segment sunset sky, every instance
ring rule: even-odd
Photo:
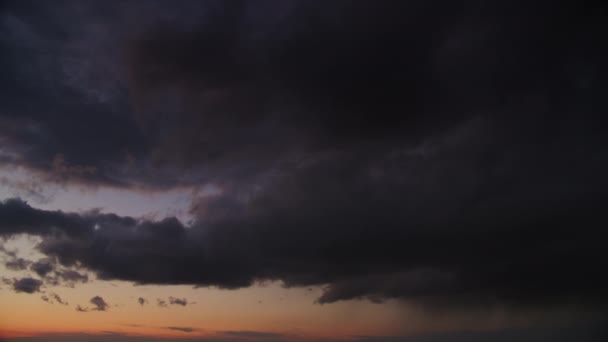
[[[606,341],[608,337],[608,257],[606,252],[608,187],[607,81],[608,9],[601,1],[497,0],[250,0],[123,0],[0,0],[0,342],[100,341],[222,341],[350,341],[357,342]]]

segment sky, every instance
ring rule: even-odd
[[[466,341],[606,341],[608,297],[605,205],[608,201],[607,68],[607,7],[602,1],[496,0],[341,0],[161,1],[0,0],[0,341],[22,342],[93,341],[245,341],[461,342]]]

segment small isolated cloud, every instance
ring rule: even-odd
[[[158,300],[157,298],[157,305],[161,307],[166,307],[168,306],[165,300],[163,300],[159,298]]]
[[[88,308],[84,308],[79,305],[76,306],[76,311],[81,312],[88,312],[89,310]]]
[[[31,278],[22,278],[18,280],[17,280],[13,283],[13,287],[16,292],[20,292],[29,293],[39,292],[42,285],[42,282],[39,280]]]
[[[50,293],[49,295],[45,295],[41,296],[41,299],[48,303],[53,304],[56,302],[62,305],[68,305],[68,303],[61,298],[58,294],[54,293]]]
[[[34,272],[41,277],[44,277],[55,269],[52,262],[48,259],[41,259],[34,263],[30,266],[30,270]]]
[[[11,260],[10,260],[5,263],[6,268],[11,270],[18,271],[25,270],[31,263],[31,261],[26,260],[22,258],[16,258]]]
[[[170,304],[174,305],[178,305],[185,306],[188,304],[187,299],[183,298],[181,298],[169,297],[169,300]]]
[[[178,331],[186,333],[189,333],[197,331],[198,330],[190,327],[166,327],[165,329],[171,330]]]
[[[50,296],[58,303],[64,305],[68,305],[68,302],[64,301],[59,295],[55,293],[51,293]]]
[[[145,298],[141,297],[138,298],[138,303],[142,306],[148,302]]]
[[[94,296],[96,297],[91,298],[90,303],[94,305],[96,307],[91,310],[100,311],[106,311],[106,310],[109,306],[102,297],[98,296]]]

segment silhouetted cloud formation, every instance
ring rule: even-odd
[[[169,303],[173,305],[178,305],[185,306],[188,304],[187,299],[183,298],[182,299],[173,297],[169,297]]]
[[[106,311],[109,306],[102,297],[98,296],[94,296],[96,297],[91,298],[90,303],[94,305],[96,307],[92,309],[94,310],[99,311]]]
[[[68,302],[64,301],[59,295],[55,293],[51,293],[50,295],[54,300],[60,304],[64,305],[68,305]]]
[[[32,293],[39,292],[42,285],[42,281],[32,278],[22,278],[14,281],[13,285],[13,289],[17,292],[23,292],[31,294]]]
[[[46,302],[53,304],[56,302],[62,305],[68,305],[68,303],[63,300],[58,294],[54,293],[51,293],[47,295],[46,294],[41,296],[41,299]]]
[[[138,298],[138,303],[142,306],[147,303],[147,300],[145,298],[141,297]]]
[[[608,282],[600,271],[606,268],[604,227],[608,224],[603,208],[608,196],[608,135],[604,133],[607,77],[604,43],[608,30],[601,2],[500,0],[482,4],[475,1],[279,1],[263,11],[257,2],[154,4],[130,2],[122,6],[91,4],[79,12],[87,18],[78,23],[62,20],[76,11],[71,3],[5,6],[11,17],[0,45],[7,57],[0,61],[6,73],[0,79],[0,163],[20,167],[49,184],[77,184],[154,190],[188,186],[217,188],[213,194],[199,194],[190,207],[194,220],[187,227],[175,218],[153,221],[100,212],[70,213],[37,209],[16,198],[0,202],[0,237],[29,234],[43,239],[36,248],[63,267],[81,265],[104,280],[117,279],[144,284],[185,284],[235,289],[249,286],[258,280],[282,281],[288,286],[325,286],[318,303],[364,298],[379,301],[396,297],[438,306],[456,303],[467,307],[488,303],[547,306],[566,303],[595,306],[606,305]],[[110,31],[84,30],[81,26],[101,24]],[[44,265],[31,270],[46,275]],[[72,51],[73,44],[81,44],[80,54]]]

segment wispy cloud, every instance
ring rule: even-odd
[[[184,306],[188,305],[188,303],[187,299],[183,298],[169,297],[169,303],[173,305],[179,305]]]
[[[171,330],[178,331],[186,333],[190,333],[198,331],[198,329],[189,327],[166,327],[165,329]]]

